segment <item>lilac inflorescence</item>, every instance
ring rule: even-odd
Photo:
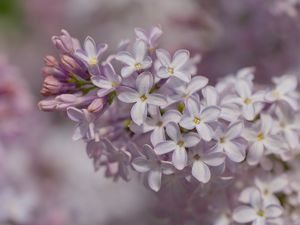
[[[210,84],[208,78],[198,75],[195,69],[198,56],[190,56],[189,50],[181,49],[172,54],[158,46],[162,32],[161,27],[153,27],[149,32],[139,28],[135,29],[136,38],[131,44],[122,42],[117,52],[105,55],[107,44],[97,44],[91,37],[87,37],[82,48],[77,40],[64,31],[52,40],[60,52],[60,62],[50,55],[46,57],[43,72],[45,78],[41,93],[47,97],[38,104],[43,111],[63,111],[77,124],[73,139],[83,139],[87,144],[87,154],[93,161],[96,170],[103,168],[108,178],[129,180],[130,168],[141,173],[146,185],[161,196],[170,195],[178,190],[178,195],[184,188],[188,194],[179,201],[187,206],[179,211],[188,218],[208,220],[207,224],[292,224],[299,220],[300,202],[300,182],[292,178],[297,174],[296,162],[299,156],[299,92],[297,92],[297,77],[290,74],[274,78],[273,85],[259,85],[254,82],[255,68],[243,68],[234,75],[228,76],[220,80],[214,85]],[[169,217],[174,216],[169,209]],[[172,206],[177,214],[176,206]],[[203,208],[203,202],[208,206]],[[214,194],[218,193],[219,200]]]

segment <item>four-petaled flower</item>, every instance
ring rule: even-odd
[[[164,174],[168,175],[173,174],[175,170],[173,166],[170,162],[166,161],[163,161],[160,159],[149,145],[144,145],[143,153],[145,157],[138,157],[133,160],[132,164],[134,169],[139,172],[142,173],[147,173],[147,181],[150,188],[155,191],[159,191],[161,184],[162,175]]]
[[[181,121],[180,122],[180,126],[189,130],[196,128],[197,131],[200,137],[204,139],[205,141],[209,141],[211,140],[213,136],[213,132],[211,127],[210,127],[209,123],[217,120],[219,116],[221,111],[218,107],[214,106],[209,106],[202,109],[198,98],[194,97],[192,97],[186,100],[186,109],[183,116]]]
[[[158,44],[159,38],[160,38],[162,34],[162,30],[157,26],[155,26],[151,28],[150,32],[148,32],[141,28],[135,28],[135,33],[137,37],[137,39],[142,40],[146,43],[148,44],[149,50],[151,53],[154,52]]]
[[[151,57],[147,55],[147,46],[145,42],[141,40],[137,40],[134,44],[133,49],[133,54],[127,51],[123,51],[119,52],[116,56],[116,59],[126,65],[121,70],[121,74],[124,78],[128,77],[134,73],[135,72],[140,72],[151,67],[152,61]]]
[[[199,136],[196,133],[190,132],[182,135],[177,124],[173,122],[169,124],[168,124],[166,128],[166,132],[168,136],[169,136],[171,140],[168,140],[160,143],[156,145],[154,149],[155,151],[158,155],[162,155],[173,151],[172,156],[172,162],[175,167],[179,170],[183,169],[187,166],[188,158],[187,152],[186,148],[189,148],[194,146],[198,144],[200,140]]]
[[[137,125],[141,125],[145,121],[147,114],[147,109],[148,109],[147,105],[164,106],[166,103],[164,96],[154,93],[150,93],[154,83],[152,74],[148,72],[144,72],[137,77],[136,82],[136,86],[137,90],[124,86],[120,86],[118,90],[118,97],[122,102],[129,103],[135,103],[131,110],[131,118]]]
[[[94,85],[100,88],[100,90],[98,90],[97,94],[99,97],[103,97],[115,90],[121,83],[122,79],[119,75],[117,75],[114,69],[111,64],[107,63],[108,64],[103,65],[103,75],[95,75],[91,77],[91,80]]]
[[[167,51],[163,49],[158,49],[157,48],[156,53],[158,59],[161,64],[161,66],[157,72],[157,76],[164,79],[167,78],[171,77],[175,77],[187,83],[191,81],[191,75],[189,71],[186,67],[186,63],[188,62],[190,56],[189,51],[185,50],[177,50],[174,55],[172,60],[171,56],[168,51]]]

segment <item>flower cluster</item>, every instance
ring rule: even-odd
[[[300,209],[299,188],[296,184],[289,186],[290,173],[297,173],[293,165],[299,154],[299,94],[296,90],[297,86],[297,78],[291,74],[273,78],[274,85],[265,86],[254,83],[254,68],[245,68],[238,71],[236,75],[228,76],[221,80],[213,86],[208,84],[208,78],[198,75],[196,68],[198,55],[191,57],[189,51],[181,48],[171,55],[167,50],[157,47],[162,33],[161,27],[153,27],[149,32],[140,28],[135,29],[136,39],[132,42],[122,40],[116,53],[104,55],[107,48],[107,44],[96,44],[92,37],[87,37],[82,48],[77,40],[63,30],[61,35],[53,38],[53,42],[60,52],[60,62],[50,55],[46,57],[43,71],[45,76],[42,94],[49,97],[38,104],[41,109],[47,111],[61,110],[66,112],[69,118],[77,124],[73,138],[77,140],[82,139],[87,143],[87,154],[93,161],[96,170],[104,169],[107,177],[128,180],[130,168],[141,173],[146,185],[164,198],[170,198],[172,191],[179,195],[180,189],[186,189],[187,195],[179,200],[187,205],[186,210],[179,211],[196,219],[202,213],[201,222],[208,220],[207,224],[228,224],[253,222],[253,224],[291,224],[300,219],[290,217],[293,212]],[[213,193],[226,195],[230,200],[213,199]],[[225,212],[218,207],[213,206],[221,202],[227,204]],[[296,193],[299,201],[291,202]],[[265,181],[260,179],[264,176],[269,176]],[[169,208],[178,207],[170,203]],[[212,216],[215,212],[220,216]],[[195,204],[195,199],[201,203]]]

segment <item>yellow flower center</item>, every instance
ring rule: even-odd
[[[272,90],[272,95],[277,98],[280,97],[280,92],[276,90],[274,90],[273,92]]]
[[[252,102],[253,101],[249,98],[245,98],[244,101],[244,102],[246,105],[250,105]]]
[[[136,63],[135,65],[135,69],[139,71],[140,69],[141,71],[142,67],[141,63]]]
[[[113,82],[111,83],[112,87],[114,87],[118,86],[118,83],[117,82]]]
[[[142,102],[146,101],[147,100],[147,96],[146,95],[142,95],[140,98]]]
[[[265,212],[263,210],[259,210],[257,213],[258,216],[263,217],[265,216]]]
[[[201,157],[200,156],[200,155],[197,154],[193,156],[193,159],[197,161],[198,159],[199,161]]]
[[[194,123],[198,125],[199,124],[201,123],[201,119],[199,117],[195,117],[193,121]]]
[[[220,143],[223,144],[225,143],[225,138],[223,137],[220,138]]]
[[[167,71],[170,76],[172,76],[174,73],[174,68],[170,67],[168,67]]]
[[[161,121],[160,120],[157,124],[158,127],[162,127],[163,126],[163,122]]]
[[[178,141],[177,144],[178,146],[183,147],[184,143],[184,141],[180,140],[182,141]]]
[[[264,134],[262,132],[257,135],[257,139],[258,141],[262,141],[264,138]]]
[[[90,58],[89,59],[88,64],[90,65],[94,65],[93,66],[98,64],[98,59],[96,57],[92,57]]]

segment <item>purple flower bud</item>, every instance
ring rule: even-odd
[[[55,99],[47,99],[40,101],[38,104],[39,109],[43,111],[54,111],[56,108],[57,103]]]
[[[71,57],[67,55],[63,55],[61,58],[61,62],[64,69],[70,72],[73,72],[79,69],[80,67],[76,61]]]
[[[45,65],[50,67],[54,67],[58,66],[58,63],[56,59],[54,59],[56,58],[50,55],[44,57],[44,61]]]
[[[59,36],[54,36],[52,37],[52,41],[56,48],[60,50],[65,53],[73,53],[75,49],[74,50],[74,46],[72,38],[69,33],[65,30],[61,30],[61,35]]]
[[[103,111],[103,110],[107,104],[108,103],[107,98],[103,97],[105,98],[98,98],[92,101],[92,103],[88,106],[87,110],[90,112],[99,112]]]

